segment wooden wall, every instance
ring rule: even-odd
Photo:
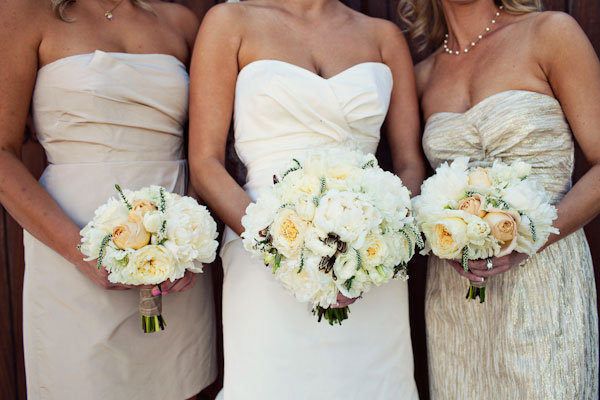
[[[22,232],[18,224],[0,207],[0,318],[3,322],[0,326],[0,391],[2,399],[17,399],[22,400],[26,398],[22,346],[22,305],[21,300],[24,265],[23,261]],[[411,319],[415,364],[415,375],[422,399],[428,399],[427,378],[427,366],[425,340],[425,325],[423,311],[423,299],[425,276],[424,258],[412,262],[410,285]],[[576,18],[588,35],[598,53],[600,53],[600,0],[543,0],[547,9],[566,11]],[[396,9],[399,0],[343,0],[346,4],[369,15],[392,20],[397,22]],[[46,163],[45,157],[39,145],[30,139],[26,142],[23,154],[23,160],[35,176],[39,176]],[[596,266],[596,282],[600,281],[598,273],[600,266],[600,217],[585,227]],[[170,0],[186,5],[200,16],[213,5],[223,1],[211,0]],[[201,394],[200,399],[213,399],[222,384],[222,374],[218,380]],[[216,289],[215,293],[217,304],[220,304],[220,283],[222,276],[219,263],[214,263],[213,268],[218,272],[214,274]],[[575,179],[585,172],[588,166],[578,150]],[[243,171],[230,151],[229,164],[233,171]],[[384,160],[390,160],[383,141],[380,147],[379,155]]]

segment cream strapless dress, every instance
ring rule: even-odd
[[[219,395],[226,400],[365,400],[418,399],[413,373],[413,362],[408,313],[407,282],[395,281],[374,289],[352,305],[350,317],[340,326],[330,326],[325,322],[318,323],[307,304],[299,302],[277,282],[261,260],[253,257],[244,249],[240,238],[228,229],[222,254],[224,273],[223,304],[224,354],[225,360],[224,391]],[[348,147],[374,153],[378,145],[381,127],[388,109],[392,87],[392,75],[388,67],[380,63],[361,63],[329,79],[324,79],[305,69],[281,61],[261,60],[247,65],[238,76],[235,97],[235,147],[238,155],[247,168],[246,192],[254,199],[261,188],[272,183],[272,177],[295,157],[302,159],[310,149]]]
[[[486,399],[565,399],[598,399],[598,323],[593,265],[585,233],[580,229],[530,258],[523,267],[516,267],[503,274],[490,278],[487,283],[486,302],[466,301],[465,296],[469,283],[444,261],[434,257],[429,258],[426,298],[426,316],[431,398],[455,400]],[[574,146],[571,132],[559,102],[552,97],[528,91],[509,90],[487,98],[464,113],[437,113],[428,118],[423,139],[425,153],[433,168],[461,156],[469,156],[473,165],[486,167],[497,159],[508,163],[520,159],[532,165],[532,176],[543,185],[556,204],[571,187],[571,176],[574,165]]]
[[[212,382],[216,375],[214,310],[209,267],[199,276],[192,290],[163,296],[163,311],[168,327],[160,333],[145,334],[141,331],[138,307],[138,290],[120,291],[105,291],[96,286],[65,259],[30,235],[24,234],[26,267],[23,298],[25,359],[28,397],[32,399],[171,399],[176,400],[191,397]],[[36,132],[50,163],[39,181],[73,221],[82,228],[93,217],[95,209],[115,194],[114,183],[133,190],[151,184],[163,185],[167,190],[184,194],[186,182],[186,162],[182,159],[183,143],[183,126],[187,117],[189,79],[184,65],[173,56],[158,54],[129,54],[97,52],[60,59],[39,69],[32,104]]]

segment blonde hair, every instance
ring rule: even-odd
[[[408,26],[408,33],[416,48],[420,52],[424,51],[430,46],[436,48],[440,46],[444,36],[447,32],[447,27],[440,0],[400,0],[398,7],[398,11],[402,21]],[[540,11],[542,10],[542,0],[494,0],[497,6],[503,5],[505,11],[509,13],[518,14]]]
[[[74,19],[67,18],[65,15],[66,8],[70,5],[76,2],[76,0],[51,0],[52,9],[56,16],[62,20],[68,22],[72,22]],[[144,0],[131,0],[134,5],[139,7],[149,12],[154,13],[152,7]]]

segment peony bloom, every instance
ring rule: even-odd
[[[353,247],[358,248],[362,247],[365,238],[368,233],[382,222],[381,216],[378,210],[370,203],[362,200],[358,194],[350,192],[339,192],[335,190],[331,190],[321,199],[316,211],[313,223],[318,228],[324,232],[333,233],[339,236],[340,240]]]
[[[200,205],[193,199],[189,197],[178,197],[172,201],[169,199],[166,209],[166,234],[167,240],[164,244],[178,260],[186,264],[189,269],[194,268],[190,262],[194,260],[204,263],[208,263],[214,261],[218,242],[215,240],[218,236],[216,224],[206,207]]]

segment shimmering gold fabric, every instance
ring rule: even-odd
[[[431,399],[598,399],[598,322],[592,260],[583,230],[579,230],[529,259],[525,265],[489,279],[485,303],[464,300],[469,283],[444,262],[432,256],[429,260],[426,300],[427,335],[428,340]],[[507,162],[520,159],[533,165],[532,174],[558,202],[570,188],[574,160],[572,135],[558,101],[552,97],[528,91],[511,90],[499,93],[484,100],[464,113],[440,113],[430,116],[422,139],[426,156],[433,167],[460,156],[470,156],[473,165],[489,166],[496,158]]]

